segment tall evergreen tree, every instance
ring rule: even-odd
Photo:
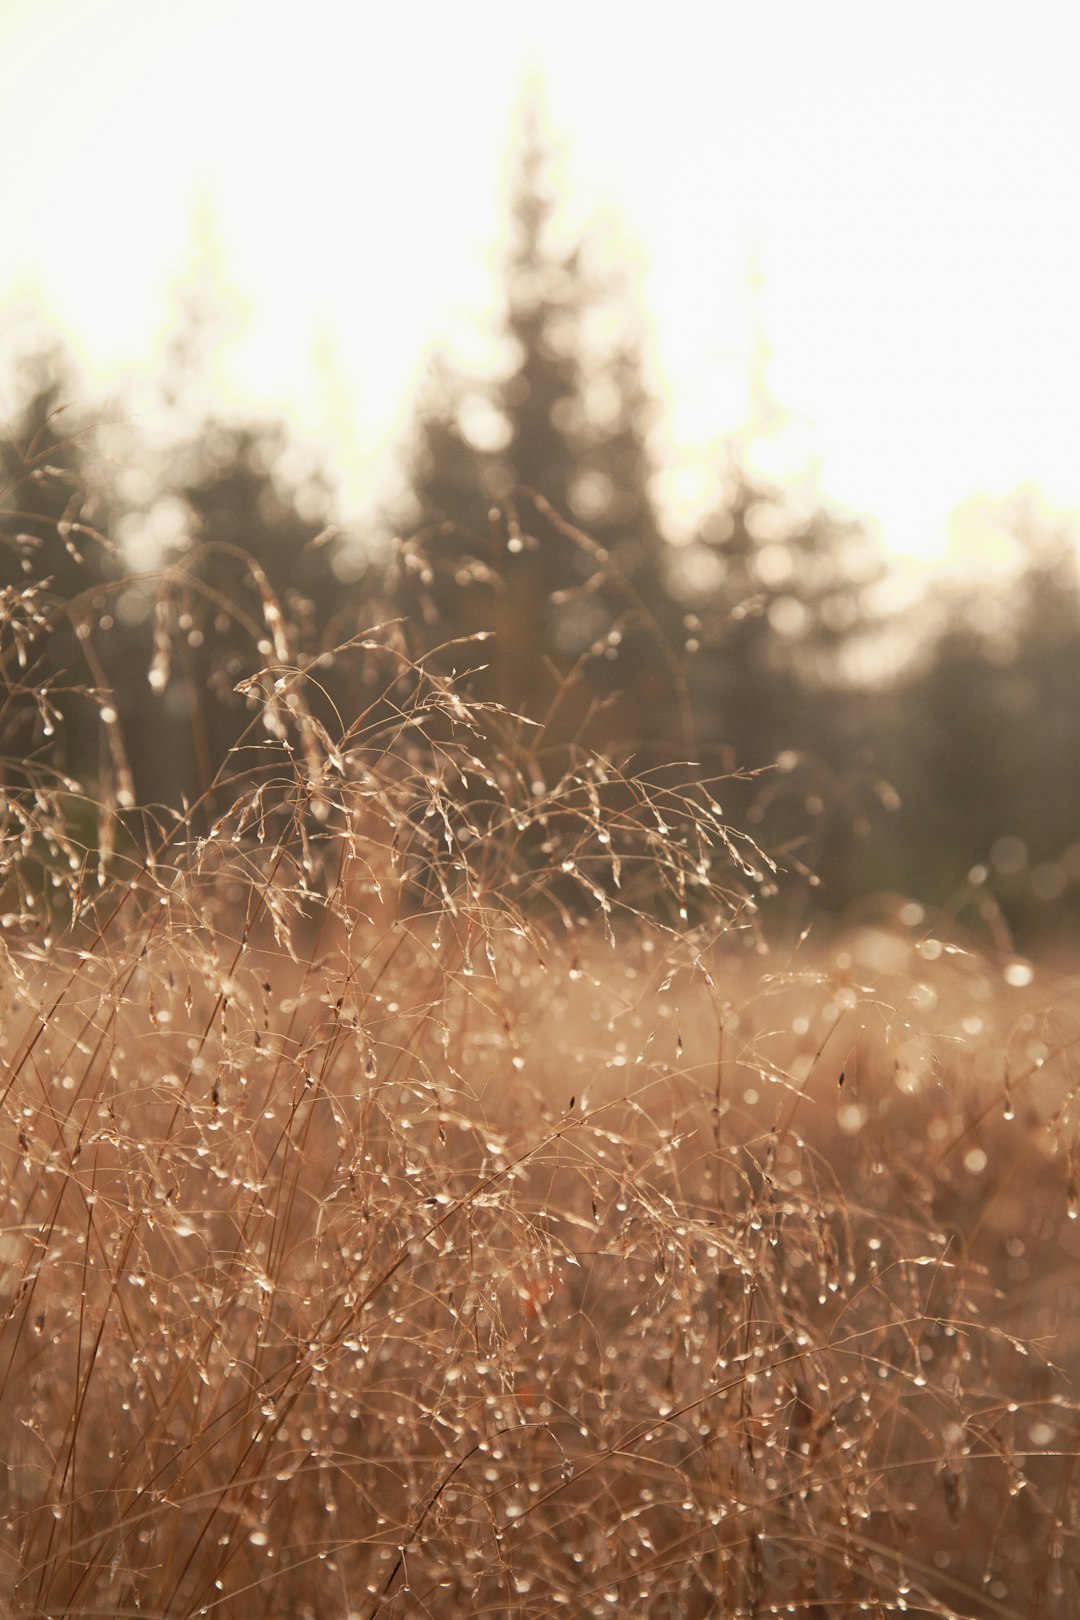
[[[122,559],[110,536],[113,498],[96,454],[93,424],[72,404],[77,390],[64,356],[54,348],[28,358],[15,382],[22,397],[11,430],[0,441],[0,587],[5,597],[0,649],[6,693],[0,720],[0,749],[18,774],[26,762],[38,760],[91,787],[101,785],[119,758],[110,689],[123,666],[124,629],[110,611],[115,584],[123,575]],[[33,688],[42,695],[37,704],[17,695]],[[121,768],[120,797],[128,795],[127,775]]]
[[[855,690],[863,674],[857,654],[868,652],[882,622],[872,596],[884,568],[868,536],[852,521],[834,516],[822,506],[807,510],[732,461],[720,501],[704,523],[697,539],[674,560],[674,590],[694,619],[701,650],[691,669],[695,715],[702,742],[722,749],[732,765],[755,768],[771,763],[782,750],[816,754],[838,766],[851,756],[852,733],[838,726],[838,698]]]
[[[1065,898],[1071,867],[1077,867],[1076,807],[1080,798],[1080,587],[1075,536],[1055,527],[1028,503],[1012,503],[1002,512],[1002,526],[1016,538],[1024,557],[1022,571],[1008,587],[986,585],[953,613],[934,642],[924,666],[911,674],[906,705],[908,780],[900,783],[920,807],[920,823],[910,849],[909,887],[936,900],[947,896],[974,863],[988,865],[1012,921],[1039,933],[1048,924],[1044,900]],[[994,851],[1005,852],[999,871]]]
[[[268,664],[302,659],[317,651],[343,603],[343,589],[334,575],[332,547],[310,544],[327,526],[331,496],[318,468],[311,467],[300,489],[281,474],[291,448],[287,431],[277,423],[207,421],[172,453],[162,492],[188,513],[187,527],[162,558],[164,573],[155,613],[158,656],[138,703],[143,796],[170,804],[195,798],[213,781],[239,739],[246,738],[244,753],[232,763],[237,773],[267,763],[259,732],[250,733],[251,711],[235,690],[238,683]],[[333,685],[336,670],[325,677]]]
[[[767,351],[762,343],[751,376],[752,420],[728,441],[717,500],[692,542],[672,555],[672,589],[684,608],[698,650],[689,667],[690,698],[697,737],[706,759],[721,769],[769,773],[727,796],[736,815],[750,819],[766,842],[813,870],[839,904],[850,895],[855,866],[852,836],[867,836],[878,813],[897,799],[883,775],[885,708],[874,691],[873,644],[882,634],[883,618],[874,596],[886,569],[871,535],[855,520],[833,513],[805,477],[792,489],[755,471],[759,448],[791,420],[769,394],[764,373]]]
[[[670,681],[656,632],[665,630],[664,545],[648,485],[653,471],[648,445],[650,415],[637,340],[631,331],[606,341],[594,332],[597,309],[613,307],[610,292],[589,269],[584,245],[565,251],[553,239],[555,203],[548,178],[549,156],[534,109],[529,112],[511,205],[504,333],[509,363],[502,375],[472,386],[442,370],[420,419],[410,470],[413,524],[423,535],[422,553],[405,551],[415,591],[415,612],[459,631],[494,629],[499,634],[492,688],[504,699],[535,714],[546,712],[563,673],[582,660],[577,702],[563,703],[562,722],[580,721],[583,697],[612,703],[620,690],[633,705],[636,730],[663,730]],[[601,731],[627,727],[626,714],[600,723]]]

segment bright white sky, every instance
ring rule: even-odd
[[[754,264],[764,273],[758,308],[772,351],[770,391],[811,427],[827,494],[876,518],[894,550],[926,562],[997,557],[986,501],[1032,481],[1052,506],[1080,510],[1080,0],[477,0],[0,0],[0,300],[42,307],[97,387],[152,371],[175,318],[175,290],[209,252],[244,317],[215,363],[214,386],[224,404],[278,408],[326,445],[354,511],[377,491],[427,357],[438,344],[475,363],[488,357],[509,133],[529,62],[544,74],[570,221],[607,223],[651,324],[650,364],[668,414],[666,496],[678,521],[707,504],[719,437],[743,418],[757,315],[747,285]]]

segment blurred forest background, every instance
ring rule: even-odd
[[[1022,949],[1065,949],[1080,906],[1080,582],[1076,536],[1051,523],[1034,498],[1018,497],[999,516],[1026,561],[1009,585],[977,580],[901,603],[874,538],[852,519],[755,471],[754,440],[769,424],[751,421],[727,442],[717,505],[687,542],[668,538],[654,499],[653,405],[643,376],[641,322],[587,238],[570,251],[555,240],[544,134],[533,121],[520,144],[503,286],[503,367],[484,382],[436,364],[415,410],[400,501],[362,534],[337,525],[332,480],[276,420],[189,417],[183,397],[213,324],[212,310],[191,308],[160,381],[162,417],[183,424],[179,436],[140,437],[139,425],[84,399],[62,351],[25,351],[7,397],[15,412],[0,448],[0,582],[8,602],[31,590],[4,632],[0,748],[9,785],[33,770],[58,770],[125,806],[159,806],[161,817],[195,803],[217,779],[207,815],[228,796],[230,775],[259,765],[240,682],[267,660],[267,601],[281,603],[292,660],[320,665],[328,721],[353,719],[373,698],[362,654],[327,656],[377,623],[398,619],[410,655],[431,654],[471,692],[539,722],[536,746],[553,757],[586,746],[657,771],[731,778],[716,790],[731,821],[749,829],[795,877],[775,901],[781,917],[856,917],[914,901],[945,908],[992,940],[1007,926]],[[47,712],[15,700],[32,680],[48,685]]]

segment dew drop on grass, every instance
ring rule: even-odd
[[[1021,988],[1030,985],[1034,978],[1034,970],[1030,964],[1022,961],[1013,961],[1006,966],[1003,972],[1003,976],[1007,984],[1013,987]]]

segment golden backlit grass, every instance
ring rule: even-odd
[[[746,950],[755,881],[752,847],[722,831],[705,792],[659,790],[584,758],[548,782],[539,759],[513,756],[507,717],[473,715],[450,690],[419,678],[411,711],[362,746],[296,750],[199,838],[182,827],[151,860],[116,856],[102,878],[64,832],[64,791],[27,787],[7,800],[2,1054],[5,1223],[0,1254],[3,1578],[12,1612],[39,1615],[654,1615],[1069,1614],[1076,1612],[1076,1232],[1069,1211],[1080,996],[918,929],[865,930],[821,955]],[[629,883],[655,898],[652,917],[621,902]]]
[[[638,778],[606,757],[560,748],[495,705],[469,705],[439,659],[411,660],[399,626],[376,628],[303,669],[268,585],[266,667],[241,685],[257,736],[188,816],[135,819],[114,709],[99,693],[115,774],[96,802],[44,764],[11,763],[0,816],[0,1158],[5,1206],[0,1248],[0,1582],[13,1615],[106,1617],[643,1616],[1072,1616],[1077,1610],[1077,1106],[1080,988],[977,951],[911,906],[826,948],[766,949],[758,908],[777,874],[688,770]],[[332,731],[312,700],[320,670],[352,656],[371,666],[373,698],[362,716]],[[15,593],[4,651],[5,703],[55,715],[25,650],[49,630],[47,614],[18,640]],[[162,613],[154,680],[170,679]]]

